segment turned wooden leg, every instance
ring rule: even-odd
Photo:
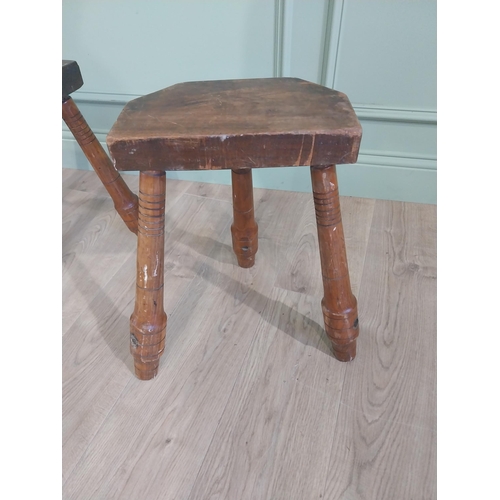
[[[335,165],[324,167],[311,166],[312,187],[316,214],[319,244],[324,290],[324,297],[322,301],[322,307],[326,332],[333,344],[333,352],[336,358],[341,361],[349,361],[355,358],[356,352],[356,342],[359,332],[357,306],[357,302],[351,290],[345,246]]]
[[[131,342],[130,349],[134,358],[135,372],[138,378],[142,380],[149,380],[156,376],[159,364],[159,360],[164,350],[167,319],[163,306],[164,266],[165,186],[165,172],[155,171],[141,171],[140,175],[139,188],[139,204],[137,258],[137,276],[135,308],[130,320],[131,330],[130,338]]]
[[[95,171],[104,185],[113,200],[115,208],[127,226],[132,232],[137,233],[137,223],[138,201],[137,196],[133,194],[114,166],[78,109],[76,104],[70,96],[62,104],[62,115],[65,122],[72,133]]]
[[[252,169],[246,169],[244,170],[232,170],[232,185],[234,221],[231,227],[233,249],[236,255],[239,266],[244,268],[248,268],[253,266],[255,262],[255,255],[258,249],[258,227],[254,217],[253,191],[252,182]]]

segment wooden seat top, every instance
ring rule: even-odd
[[[131,101],[124,108],[107,137],[107,144],[117,170],[188,170],[229,169],[355,163],[357,159],[362,130],[351,104],[345,94],[296,78],[268,78],[263,79],[229,80],[181,83]]]

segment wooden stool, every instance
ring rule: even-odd
[[[83,80],[80,69],[76,61],[62,60],[62,117],[95,171],[113,200],[115,208],[127,226],[132,232],[137,233],[138,198],[130,190],[112,163],[80,112],[76,104],[69,95],[83,86]]]
[[[351,291],[341,217],[335,164],[356,162],[362,133],[361,127],[346,95],[296,78],[260,79],[196,82],[179,84],[134,100],[126,105],[107,137],[109,151],[118,170],[140,170],[136,304],[131,319],[131,351],[134,357],[136,376],[144,380],[153,378],[157,373],[160,357],[164,350],[167,318],[163,308],[165,191],[165,170],[209,170],[232,169],[234,223],[231,228],[234,252],[241,267],[252,267],[258,247],[257,226],[254,217],[252,182],[252,168],[307,165],[311,167],[312,185],[316,214],[324,290],[322,305],[326,332],[331,340],[335,357],[342,361],[351,361],[356,355],[356,341],[359,331],[356,300]]]

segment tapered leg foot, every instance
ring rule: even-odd
[[[359,333],[357,302],[351,290],[341,215],[336,171],[336,167],[334,165],[325,167],[311,167],[312,186],[316,215],[324,292],[324,297],[322,301],[322,308],[325,324],[325,330],[332,343],[334,356],[341,361],[351,361],[356,355],[356,339]]]
[[[325,306],[325,298],[322,302],[322,308],[325,325],[325,330],[332,343],[333,354],[337,360],[346,362],[354,359],[356,355],[356,339],[359,334],[358,316],[357,309],[357,305],[355,297],[351,293],[351,299],[350,301],[352,308],[344,306],[343,310],[336,313]],[[325,291],[325,297],[328,295]]]
[[[231,227],[233,249],[236,255],[239,267],[248,268],[253,266],[255,262],[255,255],[258,249],[258,227],[254,217],[253,191],[252,180],[252,172],[250,168],[246,170],[232,170],[232,177],[233,209],[234,221]]]
[[[142,380],[148,380],[154,378],[158,372],[159,360],[164,350],[167,319],[163,306],[164,268],[165,183],[165,172],[149,171],[144,171],[140,173],[139,194],[138,238],[137,247],[137,275],[135,308],[130,320],[130,349],[134,358],[135,372],[137,377]]]
[[[158,372],[159,364],[159,359],[151,363],[143,362],[134,357],[134,368],[136,377],[140,380],[150,380],[157,376]]]

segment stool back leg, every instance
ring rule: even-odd
[[[164,350],[167,320],[163,304],[164,296],[163,292],[164,282],[164,242],[166,174],[162,171],[141,171],[140,175],[139,188],[139,208],[137,242],[137,274],[135,308],[130,320],[131,334],[131,342],[130,347],[134,360],[136,376],[142,380],[148,380],[156,376],[159,364],[159,360]]]
[[[255,262],[255,255],[258,249],[258,226],[255,220],[254,215],[253,189],[252,182],[252,169],[244,169],[240,170],[232,170],[232,184],[233,206],[234,221],[231,227],[233,249],[236,255],[239,267],[248,268],[253,266]]]
[[[341,361],[349,361],[355,358],[356,352],[356,339],[359,333],[357,306],[357,300],[352,293],[350,283],[341,215],[336,170],[335,164],[330,166],[311,166],[312,186],[316,215],[324,292],[322,307],[326,332],[333,344],[333,352],[336,358]]]
[[[132,232],[137,233],[137,196],[133,194],[114,166],[80,112],[76,104],[71,97],[62,103],[62,115],[65,122],[77,141],[92,166],[110,195],[114,203],[115,208],[127,226]]]

